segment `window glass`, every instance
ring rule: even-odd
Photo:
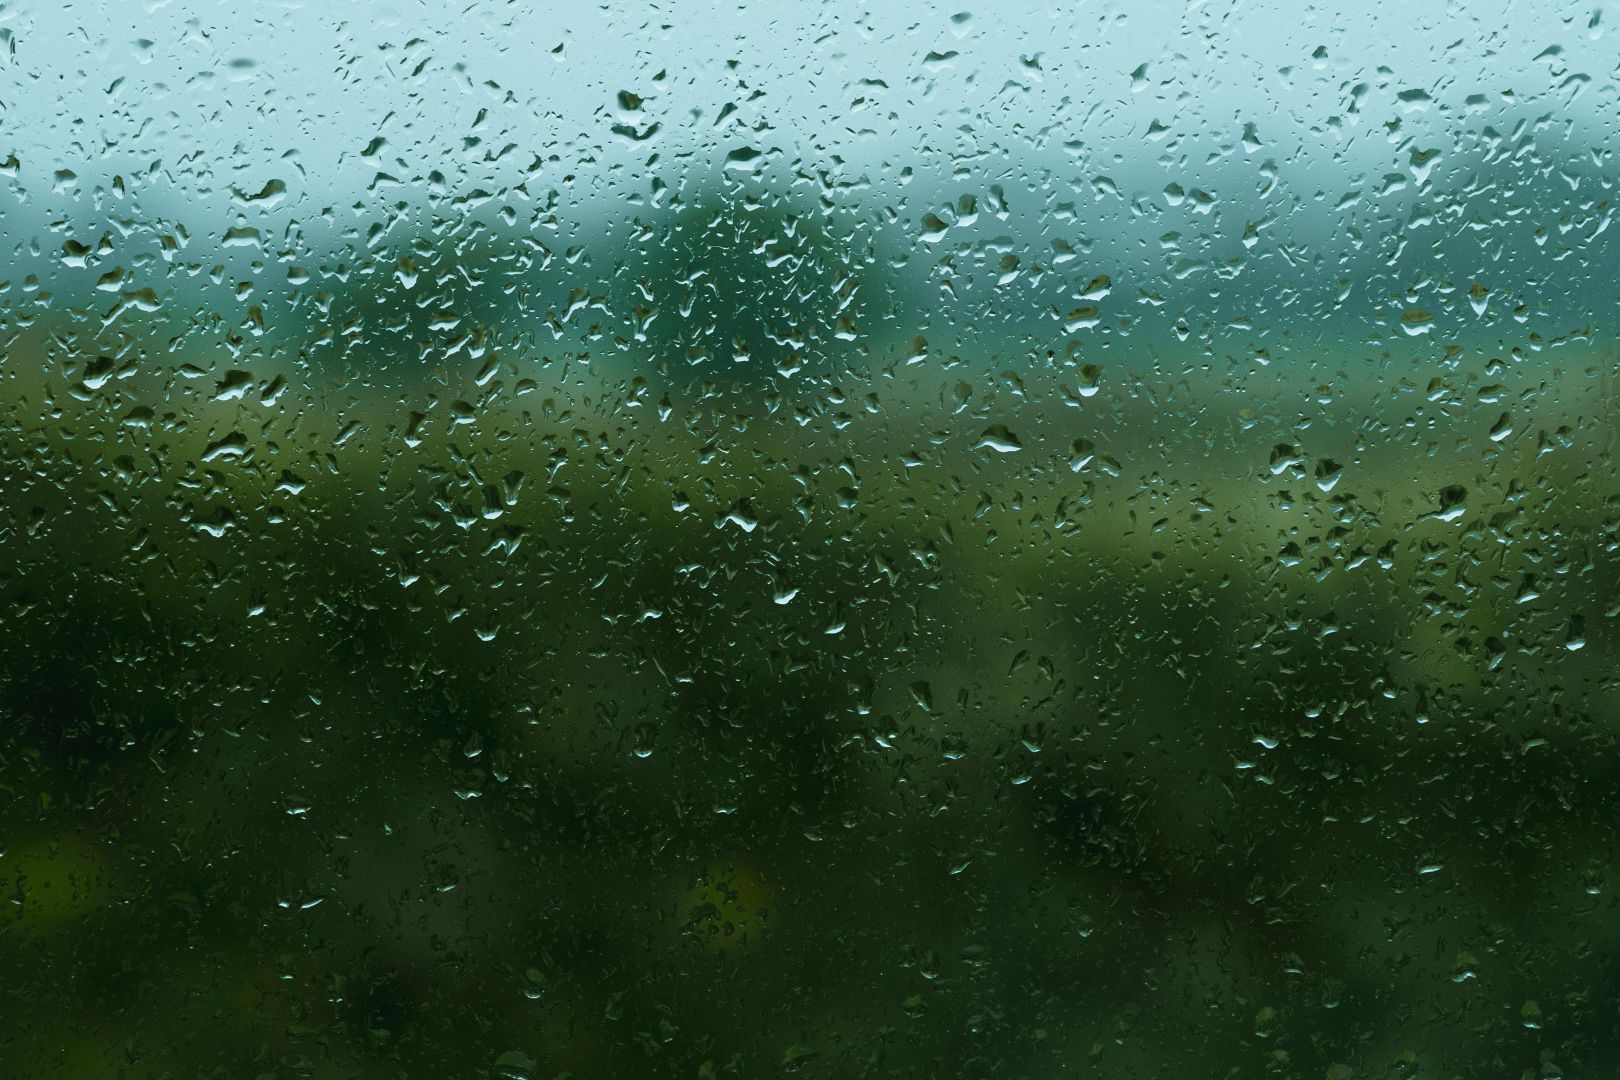
[[[151,1],[0,4],[0,1038],[0,1076],[33,1077],[1306,1077],[1580,1077],[1617,1071],[1618,481],[1615,473],[1620,62],[1612,8],[1553,0],[1335,6],[1215,2],[545,5]]]

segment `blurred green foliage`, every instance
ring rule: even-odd
[[[1440,329],[1292,350],[1235,324],[1178,351],[1102,309],[1051,349],[1010,323],[1001,346],[965,356],[916,336],[918,298],[853,249],[854,219],[785,198],[754,206],[734,186],[610,226],[594,269],[516,223],[471,234],[447,218],[370,241],[370,258],[319,269],[295,300],[207,325],[136,306],[112,328],[98,297],[11,298],[0,382],[0,593],[7,644],[0,662],[1,1075],[24,1077],[769,1076],[1599,1076],[1620,1068],[1614,804],[1620,797],[1613,620],[1618,609],[1612,351],[1602,335]],[[1063,273],[1095,303],[1108,286],[1090,266]]]

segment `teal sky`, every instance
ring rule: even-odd
[[[540,5],[267,2],[248,20],[234,3],[119,2],[0,5],[13,54],[0,68],[0,104],[9,139],[28,174],[68,167],[83,177],[161,163],[164,176],[203,199],[225,187],[282,177],[293,198],[363,199],[381,170],[404,180],[434,168],[468,186],[514,183],[536,157],[557,157],[556,175],[578,175],[583,201],[622,199],[654,152],[664,170],[709,166],[741,146],[766,151],[763,169],[798,161],[891,182],[908,165],[921,179],[945,182],[953,169],[1039,168],[1163,186],[1157,172],[1218,173],[1227,157],[1264,159],[1320,179],[1385,170],[1400,162],[1384,123],[1398,118],[1404,138],[1440,147],[1502,115],[1552,111],[1586,143],[1598,143],[1615,115],[1618,39],[1593,3],[1307,4],[1117,3],[1063,5],[1001,3],[984,8],[849,5],[679,3],[552,10]],[[619,108],[621,90],[645,99],[638,112]]]

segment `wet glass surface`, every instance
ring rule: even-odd
[[[677,3],[569,7],[171,2],[0,6],[0,1041],[0,1076],[37,1077],[1580,1077],[1618,1070],[1617,757],[1616,197],[1620,58],[1611,12],[1589,4],[1361,5],[1107,3],[1068,8]]]

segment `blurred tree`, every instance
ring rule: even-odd
[[[634,221],[619,261],[632,286],[627,291],[628,350],[639,357],[649,351],[658,370],[677,378],[687,373],[728,385],[761,386],[798,373],[822,377],[840,370],[860,348],[874,283],[869,280],[870,251],[862,247],[856,222],[785,193],[708,184],[687,200],[673,199],[656,219]]]

